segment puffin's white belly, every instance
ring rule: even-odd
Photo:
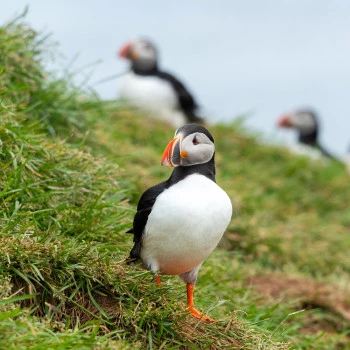
[[[120,97],[126,100],[131,105],[139,108],[151,116],[158,118],[171,123],[175,126],[178,127],[186,123],[186,118],[180,110],[179,107],[178,98],[171,84],[167,81],[158,77],[148,76],[140,76],[132,72],[128,72],[125,76],[121,78],[120,89]]]
[[[171,275],[179,275],[187,272],[200,265],[203,261],[214,249],[220,240],[231,219],[232,207],[229,197],[217,184],[202,175],[193,174],[169,188],[159,195],[148,218],[142,243],[141,257],[145,265],[152,270]]]
[[[325,158],[320,150],[317,149],[310,146],[299,143],[295,144],[292,144],[290,147],[291,151],[296,154],[298,155],[302,155],[314,160],[324,160]]]

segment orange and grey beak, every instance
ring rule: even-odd
[[[130,59],[132,55],[132,45],[131,43],[127,43],[121,48],[119,52],[119,56],[126,59]]]
[[[179,134],[172,140],[169,143],[165,149],[163,153],[161,164],[161,165],[166,166],[176,167],[181,165],[181,159],[187,156],[184,151],[181,151],[181,146],[182,136],[183,135]]]
[[[293,127],[293,126],[290,119],[290,115],[285,115],[281,117],[278,122],[278,126],[281,127],[288,128]]]

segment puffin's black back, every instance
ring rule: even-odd
[[[193,97],[186,88],[176,77],[169,73],[165,72],[159,70],[157,65],[156,65],[150,69],[144,69],[140,68],[133,64],[131,68],[135,74],[143,76],[153,76],[165,80],[171,84],[177,95],[180,108],[186,116],[189,122],[203,122],[202,118],[198,117],[195,112],[198,106]]]
[[[327,157],[335,160],[334,156],[327,151],[324,147],[322,147],[318,140],[319,128],[319,122],[317,116],[315,112],[311,110],[301,110],[297,112],[299,113],[308,114],[313,118],[315,126],[315,130],[303,132],[302,130],[299,130],[299,134],[298,139],[299,142],[309,146],[315,147],[317,149],[322,152],[323,155]]]
[[[181,108],[187,117],[189,122],[203,122],[202,118],[198,117],[195,113],[198,106],[193,97],[186,88],[179,80],[169,73],[158,71],[157,75],[158,77],[167,81],[171,84],[175,91],[178,97],[179,104]]]

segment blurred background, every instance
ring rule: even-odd
[[[211,120],[228,122],[240,115],[246,115],[246,125],[264,133],[266,139],[275,142],[294,143],[297,134],[276,128],[277,118],[283,113],[304,107],[312,107],[318,114],[321,121],[320,141],[330,151],[339,156],[344,155],[350,141],[350,4],[347,0],[329,1],[257,1],[203,1],[169,2],[160,0],[140,1],[69,1],[51,2],[40,0],[30,1],[12,0],[1,7],[0,18],[2,24],[20,14],[28,6],[26,21],[37,30],[53,34],[51,39],[59,44],[57,49],[62,55],[60,60],[53,63],[48,61],[48,65],[59,72],[65,67],[74,72],[84,68],[83,75],[89,77],[88,84],[94,88],[103,99],[118,99],[118,76],[127,70],[129,64],[117,57],[117,52],[124,43],[136,37],[149,37],[157,44],[160,54],[160,68],[173,74],[186,84],[202,108],[202,113]]]

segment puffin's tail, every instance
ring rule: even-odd
[[[324,147],[319,144],[316,144],[316,148],[320,150],[324,156],[330,159],[334,160],[338,160],[335,156],[328,152]]]

